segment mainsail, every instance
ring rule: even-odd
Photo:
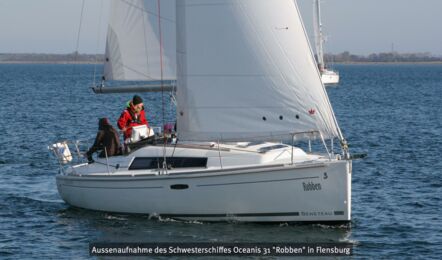
[[[242,140],[256,137],[263,138],[309,131],[319,131],[325,139],[340,136],[340,131],[324,88],[322,84],[296,3],[292,0],[179,0],[177,4],[177,62],[178,66],[177,109],[177,124],[180,140]]]
[[[175,0],[115,0],[112,2],[110,19],[108,28],[104,70],[104,79],[109,80],[142,81],[176,80],[176,49]]]

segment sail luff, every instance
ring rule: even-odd
[[[346,143],[345,138],[340,127],[335,114],[331,103],[326,90],[325,85],[321,84],[327,105],[331,114],[337,134],[338,140],[340,140],[341,144]],[[301,23],[304,31],[305,37],[307,41],[309,46],[311,46],[308,35],[305,25],[301,18]],[[301,14],[298,6],[296,4],[296,9],[299,17],[301,17]],[[319,2],[321,0],[314,0],[317,1],[318,7],[318,17],[320,17]],[[321,79],[321,72],[320,74],[321,67],[319,66],[315,68],[319,69],[318,70],[318,75]],[[314,53],[312,48],[310,48],[310,51],[313,59],[314,61]],[[321,55],[322,59],[321,58],[322,62],[324,62],[323,59],[323,55]],[[322,63],[323,65],[322,69],[326,66],[324,65],[326,64]],[[322,51],[322,43],[321,45],[321,53]],[[320,25],[320,21],[319,19],[319,23]],[[319,28],[322,28],[322,24],[321,27]],[[322,36],[322,31],[321,34]],[[322,79],[321,82],[322,83]]]

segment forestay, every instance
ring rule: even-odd
[[[296,4],[293,0],[179,0],[177,4],[177,59],[178,69],[177,108],[178,132],[181,140],[238,140],[267,137],[307,131],[318,131],[326,138],[339,136],[340,132],[317,68]]]
[[[104,69],[104,76],[106,80],[126,80],[147,81],[172,80],[176,79],[176,49],[175,0],[114,0],[112,4],[109,24],[108,28]]]

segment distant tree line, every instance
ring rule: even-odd
[[[0,53],[0,62],[7,63],[5,62],[18,63],[28,63],[26,62],[33,63],[93,63],[97,62],[102,64],[104,60],[104,54],[82,54],[75,52],[67,54],[58,54],[24,53],[3,53],[5,54]]]
[[[437,57],[428,52],[420,53],[400,53],[396,52],[374,53],[370,54],[366,56],[352,54],[347,51],[339,54],[325,54],[324,57],[325,61],[330,62],[342,63],[363,62],[442,62],[442,56]]]
[[[347,63],[370,62],[442,62],[442,56],[434,56],[430,53],[426,52],[422,53],[401,53],[395,52],[375,53],[364,56],[365,55],[356,55],[346,51],[338,54],[325,54],[324,58],[326,62]],[[75,52],[67,54],[47,54],[25,53],[16,54],[4,53],[0,53],[0,63],[5,63],[9,62],[14,63],[104,63],[104,54],[82,54]]]

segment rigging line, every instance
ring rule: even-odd
[[[178,144],[178,138],[176,138],[176,139],[172,153],[171,157],[174,157],[174,155],[176,148]]]
[[[166,151],[167,139],[164,132],[165,118],[164,90],[163,73],[163,41],[161,23],[161,9],[160,0],[157,0],[158,24],[159,34],[160,60],[160,64],[161,84],[161,94],[162,114],[162,129],[164,142],[163,151],[163,155],[164,159],[163,161],[165,165],[167,165],[166,160]]]
[[[150,58],[148,53],[148,38],[146,34],[147,29],[145,16],[144,7],[145,6],[143,6],[140,11],[141,13],[143,24],[143,28],[144,46],[144,50],[146,54],[146,69],[145,71],[146,75],[144,75],[144,73],[140,71],[141,72],[136,71],[136,69],[130,68],[122,64],[122,66],[127,68],[127,69],[131,70],[136,73],[145,76],[146,78],[150,78],[152,77],[148,76],[150,74],[149,65],[150,62],[149,61]],[[132,7],[136,8],[138,7],[134,6]],[[130,3],[126,3],[129,5],[130,5]]]
[[[155,16],[159,16],[160,19],[167,21],[171,23],[174,23],[177,22],[167,17],[161,17],[160,13],[156,14],[154,11],[150,11],[146,9],[143,8],[145,7],[140,7],[129,2],[130,1],[124,0],[120,0],[129,6],[134,7],[132,8],[138,9],[145,13]]]
[[[138,71],[135,69],[125,65],[125,64],[120,62],[118,65],[120,65],[120,66],[129,70],[137,74],[153,80],[157,80],[155,78],[148,75],[140,71]],[[149,62],[148,57],[147,58],[147,62]],[[146,39],[145,41],[147,41]],[[147,50],[147,47],[146,48]]]
[[[222,159],[221,154],[220,145],[220,141],[219,138],[217,142],[218,146],[218,152],[219,156],[220,168],[223,169]],[[222,136],[221,137],[222,139]]]
[[[82,3],[80,18],[80,22],[79,24],[77,36],[76,43],[76,48],[75,57],[74,55],[75,60],[73,61],[76,61],[78,56],[78,52],[79,46],[80,36],[82,24],[84,10],[85,0],[83,0]]]
[[[72,76],[74,79],[75,75],[75,68],[76,68],[75,64],[78,58],[78,54],[80,37],[82,24],[84,10],[85,0],[83,0],[82,3],[80,16],[80,20],[78,30],[76,42],[76,46],[73,59],[72,70]],[[72,98],[72,87],[70,87],[69,90],[69,101],[71,104]],[[74,81],[75,80],[71,81],[74,82]]]
[[[100,10],[98,27],[97,40],[96,44],[95,59],[94,65],[93,82],[93,86],[96,86],[96,76],[98,57],[98,50],[100,42],[101,26],[102,21],[103,5],[103,0],[101,0],[100,5]]]
[[[161,23],[161,13],[160,0],[157,0],[158,12],[158,24],[159,30],[160,58],[160,72],[162,95],[162,121],[164,127],[165,114],[164,105],[164,91],[163,72],[163,41]]]

